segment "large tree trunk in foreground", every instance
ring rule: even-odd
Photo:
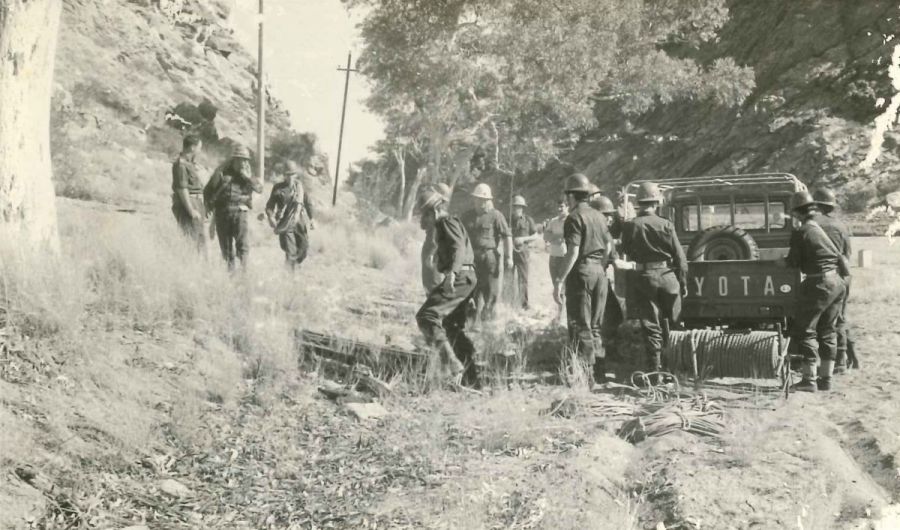
[[[54,60],[62,0],[0,0],[0,241],[11,241],[22,247],[58,249],[57,219],[52,174],[49,137],[50,109]]]

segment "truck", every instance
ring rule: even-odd
[[[658,213],[673,223],[688,260],[687,294],[682,304],[681,327],[669,330],[662,361],[669,371],[692,374],[695,379],[720,377],[765,378],[780,377],[787,388],[790,371],[788,358],[789,340],[795,305],[795,293],[801,281],[799,270],[786,267],[783,260],[787,253],[793,227],[790,212],[791,196],[807,187],[795,176],[788,173],[759,173],[656,180],[664,198]],[[628,280],[637,272],[625,270],[616,275],[616,292],[624,304],[628,318],[640,318],[631,310],[635,293],[628,287],[634,283]],[[644,180],[630,182],[622,191],[623,220],[632,218],[636,209],[635,194]]]

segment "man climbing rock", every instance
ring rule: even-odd
[[[278,183],[272,188],[270,196],[266,204],[266,215],[270,225],[278,236],[280,246],[285,253],[286,262],[294,270],[304,261],[307,256],[309,245],[308,231],[314,228],[313,209],[309,196],[303,185],[298,165],[293,160],[289,160],[285,163],[284,180]]]
[[[621,250],[634,265],[634,277],[637,306],[635,310],[640,314],[640,321],[645,344],[646,368],[650,373],[662,371],[661,354],[663,345],[668,339],[664,334],[662,325],[667,321],[670,325],[680,321],[682,298],[687,295],[686,281],[688,265],[683,249],[677,238],[674,224],[656,214],[663,196],[655,183],[643,182],[640,187],[637,196],[639,210],[635,218],[622,224]],[[651,378],[651,382],[656,382],[659,378]]]
[[[189,135],[184,137],[181,152],[172,165],[172,211],[179,226],[185,235],[192,239],[196,244],[198,251],[205,251],[206,236],[204,226],[206,212],[203,202],[203,192],[204,184],[201,179],[195,163],[195,158],[202,148],[202,142],[197,136]]]
[[[513,268],[512,245],[512,235],[505,218],[493,205],[492,191],[486,183],[478,183],[471,194],[476,205],[462,216],[462,221],[471,239],[475,257],[475,269],[478,280],[477,300],[483,321],[494,319],[495,307],[500,293],[500,277],[505,257],[505,266],[508,271]],[[498,249],[503,242],[503,255]]]
[[[852,260],[851,240],[852,234],[849,228],[834,213],[836,206],[836,196],[832,190],[825,188],[820,188],[814,191],[813,197],[823,214],[817,218],[817,221],[844,257],[848,264]],[[850,294],[851,278],[849,273],[844,279],[845,283],[845,293],[842,299],[841,312],[836,323],[837,345],[834,373],[839,374],[850,368],[859,369],[859,361],[856,355],[855,345],[850,335],[847,317],[847,305]]]
[[[204,189],[204,198],[207,208],[214,211],[217,235],[222,255],[230,270],[234,270],[236,257],[245,267],[249,251],[249,212],[252,206],[252,193],[262,193],[262,183],[252,177],[250,163],[250,152],[244,145],[235,144],[232,148],[229,159],[216,169]]]
[[[449,214],[447,210],[448,202],[441,193],[430,192],[420,197],[421,229],[433,231],[435,244],[435,270],[444,276],[440,284],[432,288],[416,316],[417,323],[429,344],[436,349],[441,359],[442,377],[457,378],[462,375],[464,384],[477,385],[477,374],[474,362],[475,346],[465,332],[468,303],[474,294],[477,283],[474,262],[474,254],[466,229],[458,218]]]
[[[561,279],[555,284],[554,301],[561,302],[564,287],[568,324],[569,342],[578,359],[584,363],[590,375],[590,384],[605,382],[604,353],[602,349],[601,326],[608,288],[604,270],[610,258],[612,243],[603,215],[589,206],[590,183],[586,176],[576,173],[568,178],[564,191],[570,212],[564,223],[564,235],[567,251]]]
[[[513,207],[511,220],[514,252],[513,250],[513,271],[516,276],[516,282],[518,293],[518,301],[524,310],[529,310],[528,285],[530,243],[539,237],[537,226],[532,218],[525,214],[526,202],[524,196],[516,195],[513,199],[512,205]],[[511,276],[508,281],[512,282],[513,278]]]
[[[805,276],[796,294],[797,299],[794,324],[794,333],[803,361],[801,369],[802,381],[792,386],[795,391],[814,392],[818,390],[830,390],[837,349],[837,322],[841,314],[846,286],[845,277],[849,277],[849,265],[839,248],[843,248],[843,240],[836,246],[820,224],[823,219],[816,201],[808,191],[801,191],[794,194],[792,201],[792,213],[801,223],[791,236],[789,253],[785,261],[788,266],[798,268]]]
[[[422,281],[426,294],[443,280],[435,269],[434,256],[437,247],[434,238],[433,225],[425,230],[425,239],[422,246],[421,253],[421,263]],[[443,196],[445,200],[449,203],[451,194],[451,188],[445,183],[439,183],[431,189],[424,191],[422,197],[432,192],[436,192]]]

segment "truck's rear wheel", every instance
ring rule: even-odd
[[[717,261],[740,260],[759,260],[759,248],[752,236],[743,229],[732,226],[716,226],[706,229],[696,236],[688,248],[687,257],[689,261]]]

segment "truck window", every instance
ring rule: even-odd
[[[745,230],[764,230],[766,227],[765,203],[760,202],[756,203],[735,203],[735,226]]]
[[[698,226],[697,205],[683,205],[681,209],[681,221],[682,229],[688,233],[715,226],[726,226],[731,225],[731,205],[727,203],[718,204],[705,204],[700,207],[700,217]],[[735,203],[734,222],[735,226],[747,230],[766,230],[766,215],[765,202],[758,202]],[[770,202],[769,207],[769,229],[783,228],[786,224],[785,205],[779,202]]]
[[[714,226],[723,226],[731,224],[731,209],[730,204],[705,204],[700,207],[700,226],[697,225],[697,205],[684,205],[682,208],[682,226],[684,231],[698,231],[702,228],[706,228]]]

